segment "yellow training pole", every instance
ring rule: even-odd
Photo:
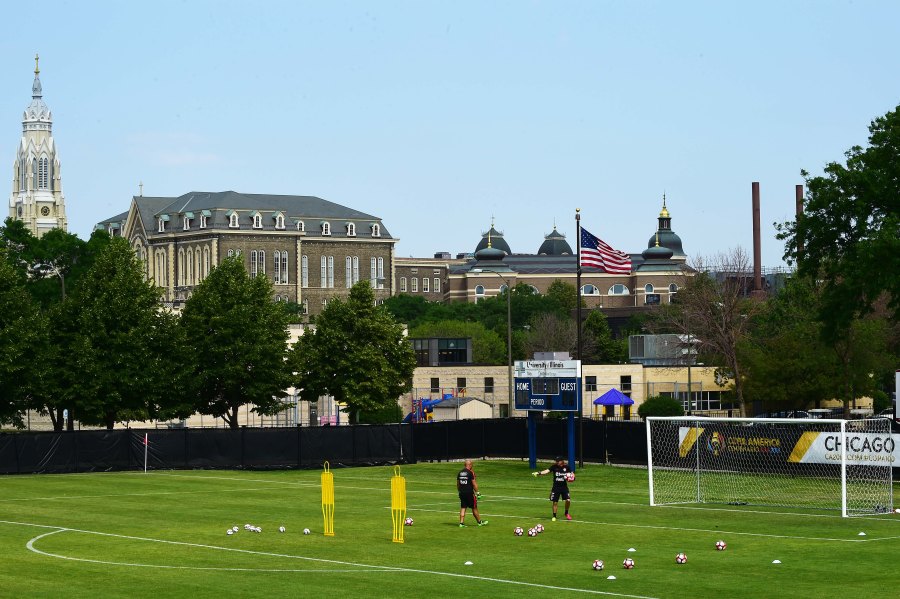
[[[329,464],[326,460],[324,464],[324,471],[321,475],[322,499],[322,508],[324,520],[324,536],[334,536],[334,481],[332,471],[331,473]]]
[[[404,543],[404,531],[406,511],[406,483],[405,478],[400,475],[400,467],[395,465],[394,474],[391,480],[391,507],[393,526],[393,542],[400,543]]]

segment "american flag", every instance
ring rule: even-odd
[[[582,227],[580,245],[580,266],[587,266],[600,269],[610,274],[622,274],[627,275],[631,273],[631,258],[623,252],[616,250],[586,230]]]

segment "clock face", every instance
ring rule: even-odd
[[[42,216],[47,216],[50,214],[50,210],[49,207],[45,206],[43,207],[42,207],[40,211]]]

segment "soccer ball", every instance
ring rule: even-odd
[[[235,532],[231,529],[229,529],[226,531],[227,535],[233,535],[234,533]]]
[[[601,560],[597,559],[593,561],[593,566],[592,564],[593,569],[598,571],[603,570],[604,566],[604,562]]]
[[[544,527],[542,524],[538,524],[533,528],[535,529],[537,533],[541,533],[544,531]]]
[[[720,540],[715,543],[715,548],[719,551],[723,551],[725,550],[727,545],[726,544],[723,540]]]
[[[537,536],[538,533],[535,528],[530,528],[527,533],[529,537],[533,537]]]
[[[306,528],[304,528],[303,533],[305,535],[309,535],[311,533],[310,529]]]
[[[575,473],[573,472],[567,472],[565,476],[567,482],[574,482],[575,480]]]
[[[257,526],[253,529],[255,533],[260,533],[262,532],[262,528]]]
[[[514,535],[517,536],[522,536],[524,533],[524,529],[521,527],[515,527],[514,531]]]
[[[244,529],[249,531],[253,529],[253,526],[250,524],[245,524],[244,527]]]
[[[284,533],[286,530],[284,526],[280,526],[279,528],[279,532]]]
[[[415,523],[414,522],[413,518],[409,517],[407,517],[404,522],[405,526],[411,526]]]
[[[232,531],[236,533],[237,532],[239,531],[239,528],[236,526],[235,525],[232,529]]]
[[[685,553],[678,553],[675,558],[676,563],[679,564],[685,564],[687,561],[687,557]]]
[[[626,569],[633,569],[635,564],[634,565],[634,560],[631,558],[626,558],[623,562],[623,567]]]

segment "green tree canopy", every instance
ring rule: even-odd
[[[291,353],[291,363],[296,374],[295,386],[301,398],[308,401],[316,401],[319,397],[329,395],[346,406],[345,410],[356,415],[361,411],[372,412],[396,403],[399,397],[410,389],[410,383],[416,364],[412,347],[403,334],[403,328],[382,306],[375,306],[374,294],[368,281],[359,281],[351,290],[347,301],[336,299],[330,302],[316,320],[315,330],[303,334]]]
[[[507,353],[506,336],[501,337],[495,331],[486,329],[481,323],[448,320],[431,323],[424,323],[409,331],[409,336],[413,338],[472,338],[473,362],[479,364],[507,364]]]
[[[290,367],[286,364],[289,314],[272,299],[272,285],[266,277],[249,277],[239,256],[225,259],[195,288],[182,313],[181,323],[189,352],[186,364],[193,384],[194,406],[197,412],[223,418],[231,428],[238,428],[238,411],[241,406],[253,404],[255,413],[272,414],[285,408],[281,400],[290,384]]]
[[[820,316],[827,338],[834,341],[850,328],[855,317],[869,312],[881,296],[886,295],[895,320],[900,316],[900,168],[900,106],[875,120],[869,125],[869,147],[853,146],[846,154],[846,165],[832,162],[825,167],[823,176],[812,177],[804,170],[807,188],[803,214],[798,220],[777,225],[780,239],[786,241],[785,259],[797,263],[799,275],[824,281]]]

